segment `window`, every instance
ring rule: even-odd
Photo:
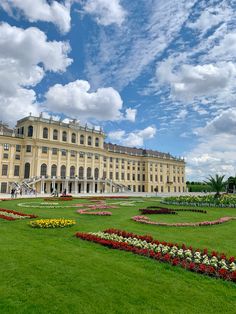
[[[48,128],[44,127],[46,128],[43,128],[43,138],[46,139],[48,138]]]
[[[9,150],[9,144],[4,144],[4,150],[7,151]]]
[[[57,155],[58,151],[58,149],[56,148],[52,148],[52,155]]]
[[[91,178],[92,174],[91,168],[89,166],[87,169],[87,178]]]
[[[71,151],[71,157],[76,157],[76,151],[72,150]]]
[[[163,182],[163,177],[164,176],[160,175],[160,182]]]
[[[97,180],[99,177],[99,169],[97,168],[95,168],[94,173],[95,180]]]
[[[24,178],[29,178],[30,176],[30,163],[25,163],[24,172]]]
[[[54,129],[53,132],[53,140],[58,140],[58,130]]]
[[[67,140],[67,132],[65,131],[63,131],[62,136],[62,141],[66,142]]]
[[[21,152],[21,145],[18,145],[17,143],[16,148],[16,152]]]
[[[40,175],[42,176],[46,176],[47,174],[47,165],[46,164],[42,164],[41,167]]]
[[[3,156],[4,159],[8,159],[8,153],[4,153]]]
[[[56,177],[57,173],[57,165],[53,164],[51,168],[51,177]]]
[[[84,175],[84,168],[83,167],[79,167],[79,179],[83,179]]]
[[[87,145],[91,146],[92,144],[92,137],[90,136],[88,136],[87,143]]]
[[[133,188],[133,192],[136,192],[136,186],[134,184]]]
[[[16,154],[15,157],[16,160],[20,160],[20,155],[18,154]]]
[[[95,154],[95,160],[98,160],[99,159],[99,155]]]
[[[107,179],[106,178],[106,171],[103,171],[103,180]]]
[[[72,133],[71,137],[71,141],[72,143],[76,143],[76,134],[74,133]]]
[[[145,174],[143,174],[143,176],[142,180],[145,181]]]
[[[95,140],[95,146],[98,147],[99,147],[99,138],[96,137]]]
[[[32,147],[30,146],[32,145],[26,145],[26,152],[31,152]]]
[[[8,165],[2,165],[2,176],[7,176],[8,170]]]
[[[19,176],[20,168],[20,166],[19,165],[15,165],[14,168],[14,176]]]
[[[109,177],[111,181],[113,178],[113,172],[110,172],[110,176]]]
[[[84,135],[80,135],[80,144],[83,145],[84,145]]]
[[[125,180],[125,174],[123,173],[121,173],[121,180]]]
[[[61,150],[61,155],[64,156],[66,156],[66,150],[64,149]]]
[[[1,185],[1,193],[6,193],[7,191],[7,182],[2,182]]]
[[[48,152],[48,147],[42,147],[42,152],[43,154],[47,154]]]
[[[116,172],[116,180],[119,180],[119,174],[120,173]]]
[[[66,167],[67,166],[63,165],[61,166],[61,170],[60,174],[62,178],[65,178],[66,176]]]
[[[135,174],[132,175],[132,180],[135,181]]]
[[[76,167],[72,166],[70,168],[70,176],[71,178],[75,177],[75,168]]]
[[[84,158],[84,153],[82,152],[80,152],[79,155],[80,158]]]
[[[140,181],[140,174],[137,174],[137,180]]]
[[[33,126],[29,126],[28,129],[28,137],[32,137],[33,135]]]
[[[130,179],[130,174],[128,172],[127,177],[128,182]]]
[[[112,156],[111,158],[110,156],[110,162],[114,161],[113,160]]]

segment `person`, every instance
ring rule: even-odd
[[[23,190],[22,192],[22,188],[20,188],[20,196],[22,196]]]
[[[16,189],[14,191],[14,197],[17,198],[17,193],[18,193]]]
[[[11,192],[11,198],[14,198],[15,191],[12,187]]]
[[[63,192],[63,195],[66,195],[66,187]]]

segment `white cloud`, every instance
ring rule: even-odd
[[[123,130],[114,131],[109,133],[108,132],[108,137],[112,140],[118,142],[118,143],[126,146],[135,147],[140,147],[144,145],[144,141],[150,139],[154,137],[156,133],[156,128],[153,126],[148,126],[148,127],[142,130],[136,130],[132,132],[129,133]]]
[[[57,84],[49,88],[48,92],[45,94],[46,100],[44,106],[50,111],[63,113],[67,116],[82,119],[93,119],[102,121],[109,120],[113,121],[118,120],[129,119],[133,121],[136,111],[131,109],[126,109],[126,115],[122,115],[122,108],[123,102],[118,92],[111,87],[97,89],[95,92],[90,92],[90,85],[87,81],[81,80],[76,80],[65,85]]]
[[[62,33],[67,33],[70,29],[70,20],[71,22],[70,13],[70,1],[65,1],[64,4],[57,1],[50,1],[50,5],[47,0],[5,0],[1,0],[0,5],[8,14],[12,15],[15,9],[31,22],[41,21],[46,22],[51,22],[55,24],[59,28]]]
[[[193,65],[185,64],[181,65],[178,70],[174,70],[174,66],[169,59],[161,63],[157,69],[156,75],[161,82],[169,83],[171,87],[172,96],[178,99],[185,100],[192,100],[196,97],[200,97],[202,96],[209,97],[216,96],[224,90],[227,91],[234,83],[236,75],[236,69],[235,65],[231,62],[220,62],[213,64]],[[171,65],[173,66],[171,69]]]
[[[218,5],[220,6],[209,7],[204,10],[196,21],[187,23],[187,26],[193,29],[200,31],[202,36],[204,34],[213,27],[219,25],[220,23],[224,23],[228,21],[232,18],[233,13],[231,8],[227,6],[226,1],[221,1],[223,2]]]
[[[159,57],[178,34],[184,23],[188,18],[191,8],[197,0],[190,0],[187,2],[184,0],[160,0],[154,1],[150,4],[145,2],[142,5],[143,11],[136,14],[137,7],[130,1],[127,5],[129,10],[130,16],[135,17],[127,20],[121,28],[116,28],[111,32],[101,29],[99,35],[94,36],[94,45],[98,51],[96,54],[88,52],[87,56],[88,58],[86,71],[87,71],[89,80],[93,86],[97,86],[109,84],[118,88],[122,88],[139,77],[146,67],[157,58]],[[140,14],[142,14],[142,27],[140,27]]]
[[[130,121],[135,122],[137,111],[137,109],[127,108],[125,111],[125,120],[129,120]]]
[[[223,174],[227,176],[235,175],[236,171],[236,162],[235,158],[236,152],[235,140],[236,132],[236,108],[231,108],[224,111],[209,122],[204,127],[196,129],[196,132],[199,137],[199,142],[193,150],[189,152],[186,156],[189,179],[199,180],[200,181],[210,174],[214,175],[217,173]]]
[[[124,22],[126,14],[126,12],[120,3],[120,0],[87,0],[83,8],[84,12],[93,15],[97,23],[106,26],[113,24],[117,24],[119,27]]]
[[[65,71],[67,67],[73,61],[67,57],[70,47],[66,42],[48,41],[46,35],[37,28],[33,27],[26,29],[11,26],[6,23],[0,25],[0,101],[1,117],[7,121],[12,122],[30,112],[38,112],[35,92],[31,88],[38,84],[45,75],[45,71],[61,72]]]

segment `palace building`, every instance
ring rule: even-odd
[[[54,191],[72,193],[98,193],[130,191],[137,192],[182,192],[186,191],[185,174],[185,163],[183,159],[174,157],[169,154],[156,151],[138,148],[132,148],[109,143],[105,143],[105,135],[103,131],[81,125],[75,120],[68,123],[45,118],[41,115],[36,117],[30,115],[16,122],[16,128],[12,129],[1,123],[0,128],[0,193],[8,193],[13,186],[26,192],[33,189],[40,193],[50,193]]]

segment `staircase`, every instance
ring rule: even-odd
[[[114,187],[116,192],[129,192],[130,190],[127,186],[121,183],[113,182],[112,180],[108,179],[106,179],[106,183],[107,183],[111,186],[109,187]]]

